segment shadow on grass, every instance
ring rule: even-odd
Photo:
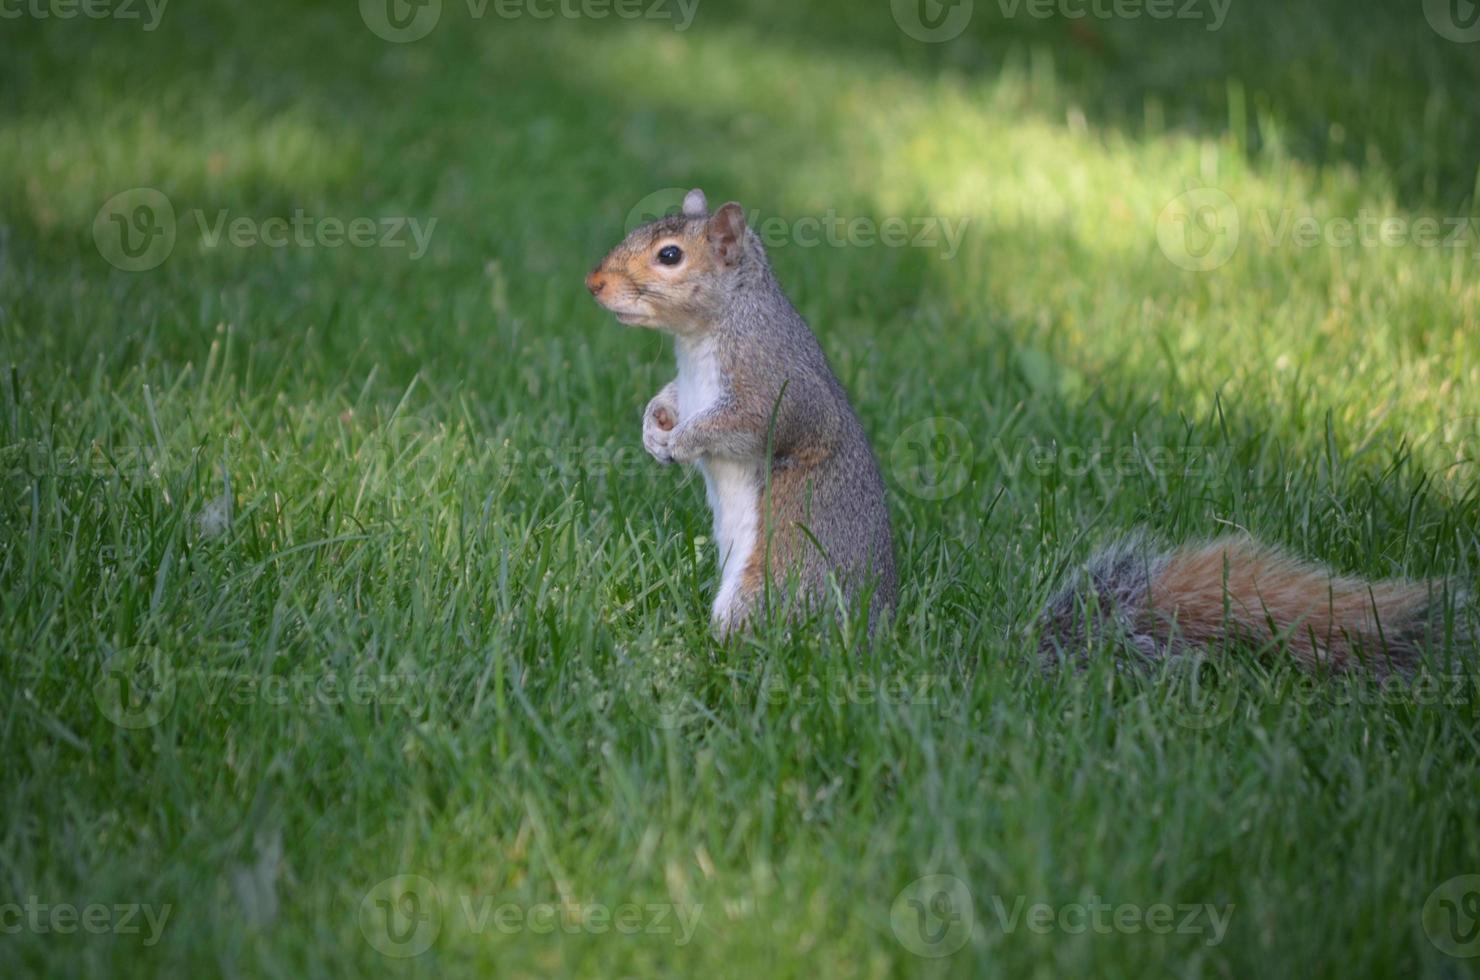
[[[795,215],[823,200],[850,214],[937,213],[929,146],[882,161],[865,155],[869,98],[897,97],[930,112],[928,79],[1012,77],[998,114],[1022,113],[1044,153],[1059,148],[1065,108],[1081,108],[1131,150],[1176,130],[1215,136],[1234,124],[1231,138],[1254,158],[1279,134],[1281,147],[1319,163],[1360,161],[1374,183],[1428,206],[1460,201],[1472,186],[1476,108],[1452,94],[1461,55],[1422,21],[1372,5],[1360,32],[1350,6],[1324,2],[1295,11],[1241,9],[1216,33],[1194,24],[1005,19],[985,6],[958,42],[929,48],[901,35],[885,3],[848,17],[840,5],[708,11],[690,38],[651,25],[462,23],[457,13],[422,43],[382,44],[345,4],[284,5],[281,9],[185,8],[148,36],[115,25],[24,23],[8,36],[2,77],[20,109],[0,130],[16,149],[14,177],[35,160],[34,140],[56,138],[53,174],[30,174],[0,193],[28,278],[61,272],[111,299],[125,327],[111,334],[75,314],[75,295],[47,288],[12,301],[13,321],[57,324],[47,357],[186,360],[199,355],[201,333],[223,320],[247,322],[263,368],[298,363],[305,395],[387,364],[384,384],[404,388],[419,371],[485,392],[500,411],[528,410],[532,388],[510,363],[480,364],[484,332],[498,348],[562,366],[576,347],[587,371],[631,370],[638,378],[594,396],[597,405],[549,409],[605,435],[666,358],[659,345],[612,330],[579,290],[581,272],[621,234],[621,219],[640,196],[661,183],[714,182]],[[1149,522],[1173,535],[1207,533],[1210,513],[1279,535],[1313,553],[1371,567],[1398,541],[1408,564],[1439,570],[1435,539],[1457,546],[1464,568],[1474,561],[1475,495],[1434,486],[1424,469],[1379,453],[1353,463],[1340,458],[1363,434],[1333,431],[1331,466],[1301,464],[1321,439],[1286,444],[1250,399],[1188,424],[1177,387],[1135,363],[1046,364],[1024,310],[995,315],[975,297],[990,295],[998,256],[1053,256],[1068,269],[1135,284],[1116,297],[1080,297],[1077,307],[1135,309],[1138,295],[1201,290],[1144,243],[1104,242],[1051,216],[990,229],[952,264],[927,251],[844,248],[777,253],[784,281],[819,331],[887,454],[899,431],[931,407],[932,374],[951,369],[979,401],[942,407],[979,433],[1002,429],[1076,441],[1097,430],[1109,443],[1197,441],[1221,454],[1230,481],[1220,490],[1150,478],[1118,486],[1030,481],[1010,493],[1043,492],[1042,502],[1016,501],[1044,542],[1075,540],[1085,527]],[[433,211],[447,230],[423,266],[347,253],[217,260],[184,246],[154,279],[109,271],[91,251],[90,216],[111,190],[158,183],[184,206],[223,205],[262,215],[308,204],[336,212]],[[754,66],[749,74],[698,76],[682,45],[704,39]],[[1293,470],[1306,490],[1328,503],[1326,513],[1296,512],[1288,480]],[[980,541],[979,510],[937,520]],[[811,84],[860,85],[860,95],[809,89],[784,73],[789,63]],[[747,85],[772,86],[777,97],[759,110]],[[975,480],[996,482],[984,442]],[[969,190],[970,163],[947,162]],[[886,336],[896,330],[920,331],[917,345]],[[43,356],[39,348],[17,345],[17,360]],[[1117,165],[1133,170],[1140,157],[1128,150]],[[77,153],[98,169],[79,176]]]

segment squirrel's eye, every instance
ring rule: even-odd
[[[676,266],[683,260],[683,251],[677,246],[671,245],[662,249],[658,254],[658,259],[660,263],[669,266]]]

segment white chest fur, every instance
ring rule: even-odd
[[[705,480],[707,497],[713,516],[721,582],[712,611],[715,621],[723,625],[738,611],[744,570],[753,555],[759,529],[760,465],[758,460],[705,456],[697,464]],[[679,425],[683,424],[711,407],[726,395],[726,380],[715,356],[713,343],[709,341],[681,341],[677,343]]]

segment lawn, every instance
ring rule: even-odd
[[[931,44],[906,0],[726,3],[600,4],[444,0],[397,28],[373,2],[24,3],[0,7],[0,976],[1466,977],[1479,968],[1480,673],[1399,686],[1295,673],[1275,652],[1231,649],[1144,675],[1117,672],[1108,653],[1079,673],[1044,676],[1024,659],[1037,606],[1097,546],[1140,527],[1178,543],[1242,528],[1352,574],[1441,578],[1480,590],[1480,47],[1446,3],[1317,0],[1133,5],[980,1],[957,37]],[[888,479],[903,589],[897,620],[873,643],[820,623],[716,643],[705,620],[716,577],[702,482],[642,453],[639,412],[675,369],[664,337],[619,326],[586,295],[581,278],[639,214],[693,185],[744,204],[857,406]]]

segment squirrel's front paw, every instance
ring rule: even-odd
[[[673,436],[677,426],[676,412],[670,405],[658,403],[649,406],[643,420],[643,442],[645,450],[663,465],[674,463],[673,446]]]

